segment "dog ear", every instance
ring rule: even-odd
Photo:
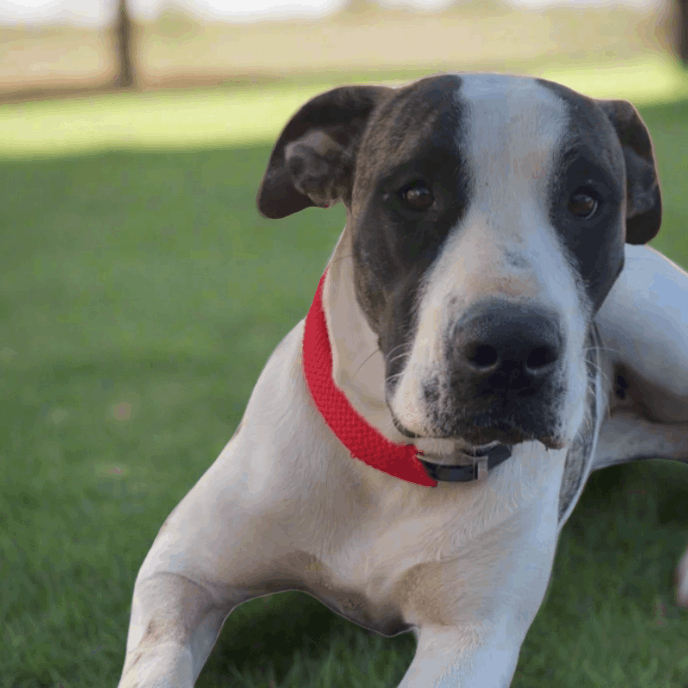
[[[274,147],[257,196],[258,211],[264,216],[273,219],[283,218],[310,206],[326,208],[338,200],[350,200],[355,159],[368,120],[375,107],[394,91],[388,87],[353,86],[337,88],[313,98],[295,114],[286,126]]]
[[[660,187],[652,141],[648,130],[634,106],[630,102],[623,100],[597,100],[616,131],[623,150],[626,172],[627,198],[626,221],[626,242],[630,244],[645,244],[655,237],[660,228],[662,209]]]

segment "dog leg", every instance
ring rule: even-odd
[[[132,607],[132,613],[127,643],[127,651],[120,688],[188,688],[192,687],[216,640],[223,623],[231,608],[218,603],[207,589],[182,575],[168,572],[159,572],[136,582]]]
[[[235,607],[247,600],[294,587],[294,572],[302,563],[285,538],[280,519],[271,512],[268,492],[275,494],[278,490],[259,485],[251,471],[249,463],[262,464],[272,449],[258,446],[250,439],[256,432],[250,424],[256,420],[249,407],[245,425],[165,521],[136,578],[123,674],[118,688],[192,688],[214,644],[226,618]]]
[[[688,462],[688,273],[648,246],[626,246],[626,266],[598,314],[597,321],[605,346],[606,370],[612,389],[609,413],[601,428],[593,466],[593,470],[638,460],[657,458]],[[688,608],[688,550],[677,568],[677,601]]]
[[[660,423],[677,423],[688,422],[688,273],[649,246],[627,246],[625,267],[601,308],[596,318],[604,346],[603,354],[607,362],[605,372],[613,386],[609,413],[613,416],[616,410],[630,408],[639,416]],[[596,468],[608,465],[600,453],[599,458],[603,463]]]
[[[312,422],[315,410],[293,400],[305,394],[305,381],[296,366],[304,323],[295,327],[274,351],[257,382],[238,430],[211,466],[165,520],[136,578],[123,674],[118,688],[192,688],[228,615],[236,606],[251,599],[286,590],[299,589],[303,571],[315,560],[305,552],[314,537],[307,531],[296,545],[301,530],[292,525],[303,521],[301,467],[294,462],[305,453],[299,445],[300,428]],[[307,432],[309,447],[317,454],[319,446]],[[300,413],[311,413],[305,421]]]
[[[430,627],[424,626],[417,635],[418,643],[415,657],[398,688],[506,688],[510,685],[519,658],[520,644],[507,634],[485,628],[476,628],[472,634],[470,629],[434,626]]]
[[[269,511],[270,502],[249,472],[248,461],[263,462],[265,457],[250,439],[251,433],[242,430],[174,510],[160,530],[140,570],[135,583],[124,667],[119,688],[192,688],[230,612],[244,601],[295,587],[296,572],[303,563],[286,538],[279,519]]]
[[[231,440],[216,461],[173,511],[163,525],[142,565],[135,582],[125,661],[119,688],[192,688],[229,612],[244,601],[265,593],[263,576],[249,574],[246,566],[266,564],[253,548],[260,547],[260,530],[254,526],[253,516],[242,502],[240,491],[241,481],[229,467],[238,465],[237,452],[248,449],[241,437]],[[229,495],[227,505],[219,498]]]
[[[595,469],[640,460],[658,458],[688,462],[688,423],[664,423],[652,422],[632,411],[618,410],[603,423],[598,440]]]
[[[558,468],[552,472],[540,500],[516,512],[512,517],[465,545],[457,559],[442,562],[441,569],[421,578],[423,597],[413,596],[413,605],[406,610],[406,616],[413,625],[418,642],[415,656],[398,688],[507,688],[510,684],[517,664],[521,646],[544,598],[552,570],[558,533],[558,503],[563,465],[559,462]],[[442,600],[441,606],[424,604],[426,599]]]
[[[597,322],[603,342],[604,375],[610,386],[609,413],[601,428],[593,469],[649,458],[688,461],[688,273],[656,251],[646,246],[626,246],[626,266],[599,312]]]

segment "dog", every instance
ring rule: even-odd
[[[259,377],[236,432],[217,459],[165,521],[136,578],[121,688],[191,688],[230,612],[243,601],[286,590],[304,590],[347,619],[387,636],[414,631],[418,650],[399,688],[503,688],[511,684],[522,642],[542,602],[550,577],[558,537],[593,469],[646,458],[688,460],[688,274],[645,244],[658,234],[661,220],[661,194],[650,134],[634,107],[623,100],[596,100],[546,80],[501,74],[438,74],[401,87],[359,86],[337,88],[311,99],[290,119],[273,149],[257,199],[259,212],[276,220],[309,207],[326,208],[341,200],[348,220],[315,292],[308,314],[278,345]],[[678,600],[688,601],[688,559],[679,567]]]

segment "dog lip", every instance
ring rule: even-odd
[[[396,417],[390,409],[392,420],[397,430],[410,439],[434,439],[451,440],[457,443],[459,450],[465,453],[477,455],[476,451],[482,452],[493,448],[499,445],[511,447],[527,441],[539,441],[548,449],[558,450],[565,447],[566,443],[562,438],[551,435],[533,435],[515,427],[504,429],[497,427],[478,427],[471,431],[452,435],[430,435],[418,434],[407,429]]]
[[[498,425],[480,426],[467,428],[464,432],[460,431],[453,435],[452,439],[461,440],[468,446],[475,446],[482,447],[486,442],[495,442],[503,445],[512,446],[531,441],[540,441],[547,449],[560,449],[567,445],[562,438],[546,432],[535,432],[521,428],[519,425],[501,423]]]
[[[478,456],[482,455],[488,452],[492,449],[498,446],[514,446],[497,440],[495,440],[486,444],[478,445],[474,445],[466,443],[461,449],[462,452],[468,453],[473,455]]]
[[[458,453],[473,457],[479,457],[487,455],[493,450],[499,447],[504,447],[513,448],[517,443],[512,443],[496,440],[486,444],[476,445],[461,441],[461,438],[433,437],[429,435],[426,439],[452,439],[456,441],[457,445],[453,451]]]
[[[456,435],[436,435],[418,436],[422,439],[433,439],[450,440],[456,442],[458,450],[464,453],[478,456],[486,453],[498,446],[502,446],[513,447],[528,441],[538,441],[544,445],[547,449],[552,449],[556,450],[564,448],[566,444],[562,439],[549,436],[528,436],[522,435],[505,437],[504,433],[498,433],[502,438],[493,440],[487,443],[482,442],[478,444],[472,442],[464,436]]]

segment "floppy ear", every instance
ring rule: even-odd
[[[337,88],[313,98],[296,113],[285,127],[272,152],[257,198],[258,211],[264,216],[273,219],[283,218],[310,206],[327,208],[338,200],[350,201],[353,171],[357,152],[370,115],[378,104],[394,91],[388,87],[353,86]]]
[[[623,150],[626,173],[627,197],[626,222],[626,242],[630,244],[645,244],[655,237],[660,228],[662,207],[659,181],[652,141],[648,130],[635,108],[630,102],[623,100],[597,100],[616,131]]]

